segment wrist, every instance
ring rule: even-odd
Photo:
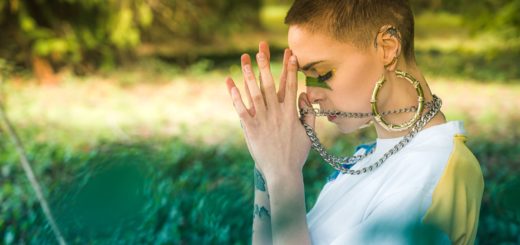
[[[303,182],[303,175],[302,171],[298,171],[292,170],[294,171],[284,170],[279,170],[277,171],[269,172],[265,174],[266,183],[268,189],[272,190],[278,187],[287,185],[288,184],[298,182]]]
[[[265,176],[261,171],[255,164],[254,172],[254,176],[255,192],[262,192],[268,195],[267,182],[266,184]]]

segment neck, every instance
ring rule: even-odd
[[[413,106],[417,106],[417,100],[418,96],[415,89],[410,82],[402,78],[397,78],[394,71],[385,71],[385,75],[386,81],[380,91],[378,97],[378,108],[380,112]],[[416,65],[415,63],[407,64],[404,60],[400,60],[397,65],[397,69],[407,72],[420,82],[424,93],[425,103],[433,100],[433,96],[429,87],[422,73]],[[376,122],[374,120],[374,123],[378,138],[384,139],[387,138],[394,138],[403,136],[409,133],[413,127],[413,126],[405,130],[396,132],[392,131],[388,131]],[[397,113],[384,116],[384,119],[388,122],[395,124],[401,124],[411,119],[415,112],[410,112],[408,113]],[[424,129],[436,125],[445,123],[446,119],[443,113],[440,111],[422,128]],[[430,109],[425,107],[424,107],[423,114]]]

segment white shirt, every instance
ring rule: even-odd
[[[321,191],[314,206],[307,214],[307,221],[312,242],[314,245],[329,244],[412,244],[403,234],[412,224],[420,224],[422,218],[432,203],[432,194],[447,164],[453,148],[453,139],[455,134],[465,134],[462,121],[449,121],[443,124],[432,126],[422,130],[401,150],[387,159],[382,165],[371,172],[359,175],[352,175],[339,173],[336,178],[327,182]],[[373,154],[356,163],[351,169],[356,170],[373,164],[390,149],[400,141],[403,137],[384,139],[377,138],[375,144],[376,149]],[[437,244],[451,244],[447,235],[439,231],[440,237]],[[356,151],[354,155],[363,154],[367,148],[361,148]]]

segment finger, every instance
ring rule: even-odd
[[[312,108],[312,106],[308,99],[307,94],[303,92],[299,94],[298,103],[299,109],[308,108]],[[313,128],[315,127],[315,115],[311,113],[307,114],[305,114],[303,119],[304,123],[308,124],[309,125]]]
[[[262,52],[267,55],[267,59],[270,65],[270,50],[268,45],[265,41],[261,41],[259,44],[259,52]],[[261,93],[263,94],[265,101],[265,93],[262,78],[261,73],[259,76],[259,81]]]
[[[247,100],[248,104],[248,110],[251,116],[255,116],[256,112],[255,113],[255,109],[251,95],[248,85],[248,84],[244,78],[244,84],[246,95]]]
[[[288,109],[296,109],[296,95],[298,87],[297,74],[297,63],[296,56],[292,55],[290,59],[289,60],[287,71],[286,93],[284,101],[285,104],[291,108]]]
[[[249,120],[251,116],[248,111],[244,104],[239,91],[234,82],[230,77],[226,77],[226,82],[228,89],[228,93],[229,91],[235,109],[241,120],[241,121],[245,121]]]
[[[262,83],[260,85],[263,90],[268,109],[273,108],[279,104],[276,95],[276,90],[273,77],[271,73],[269,58],[270,53],[268,55],[269,50],[266,42],[261,42],[259,45],[259,51],[256,56],[261,78]]]
[[[244,86],[246,93],[247,102],[250,114],[253,116],[255,115],[255,106],[253,103],[253,99],[251,96],[251,92],[249,91],[249,87],[247,84],[247,80],[246,73],[244,72],[242,72],[242,75],[244,79]],[[241,60],[243,59],[242,57]],[[243,61],[242,64],[244,63]],[[249,63],[251,63],[250,61]],[[242,67],[243,69],[243,66]]]
[[[266,53],[268,61],[272,60],[269,58],[271,58],[270,53],[270,49],[268,43],[265,41],[261,41],[259,44],[259,50],[264,52],[265,53]]]
[[[251,59],[250,59],[249,55],[245,54],[241,56],[242,69],[243,75],[245,80],[252,99],[255,110],[255,115],[266,110],[266,105],[263,96],[257,83],[256,78],[252,69]]]
[[[287,67],[289,60],[290,57],[292,53],[290,49],[285,49],[284,52],[283,60],[282,71],[280,78],[280,82],[278,91],[277,95],[278,95],[279,102],[283,102],[285,97],[285,92],[287,76]]]

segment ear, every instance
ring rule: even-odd
[[[390,71],[394,71],[397,65],[397,61],[401,53],[401,35],[397,28],[391,25],[386,25],[381,27],[374,41],[374,45],[381,60],[384,65],[386,70]]]

